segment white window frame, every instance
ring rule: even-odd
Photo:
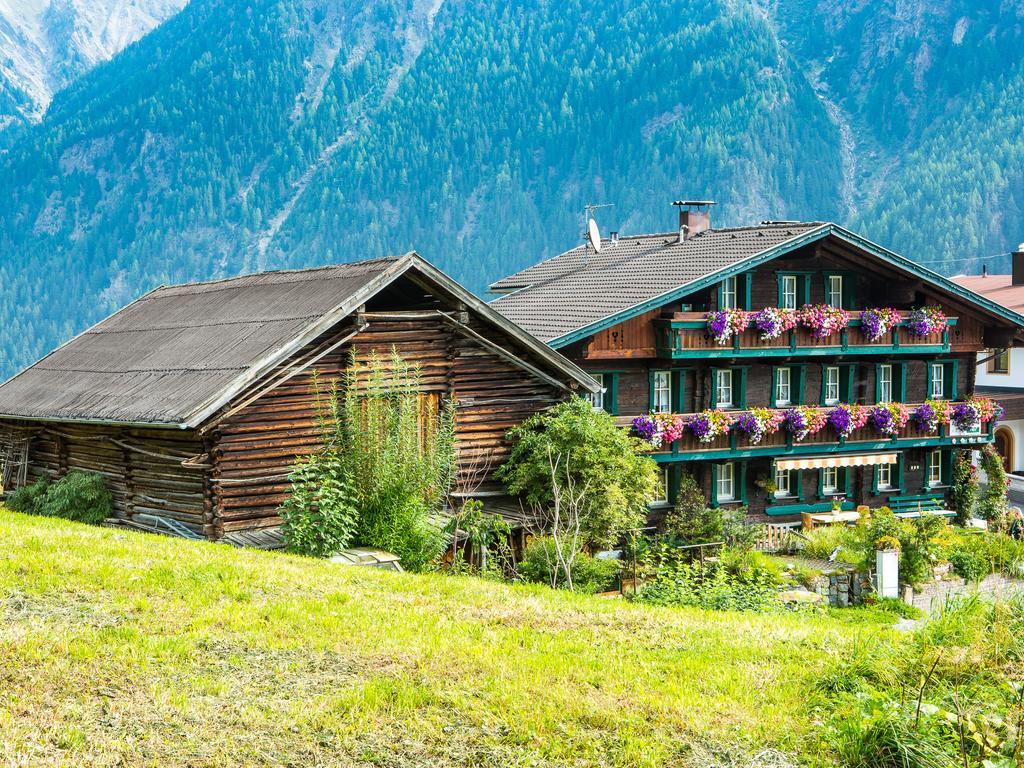
[[[733,408],[735,405],[735,398],[734,385],[735,381],[732,369],[721,369],[716,371],[715,378],[716,408]],[[728,397],[723,397],[723,391],[728,391]]]
[[[733,502],[737,500],[735,483],[735,462],[726,462],[719,465],[716,480],[716,485],[717,499],[718,503],[729,502]]]
[[[942,470],[942,454],[940,450],[934,450],[929,453],[927,469],[927,483],[928,487],[936,487],[943,485]]]
[[[876,468],[878,472],[877,479],[877,486],[878,490],[890,490],[894,487],[892,483],[893,469],[894,464],[879,464]]]
[[[656,413],[671,413],[672,409],[672,375],[670,371],[654,371],[654,378],[652,411]]]
[[[837,495],[841,492],[839,486],[839,467],[825,467],[820,470],[822,473],[822,493],[825,495]],[[831,476],[834,482],[829,482]]]
[[[792,369],[787,367],[777,369],[776,387],[775,398],[777,406],[789,406],[792,402]]]
[[[798,277],[795,275],[782,275],[781,280],[781,294],[782,298],[781,309],[797,309],[798,283]]]
[[[601,385],[601,389],[596,393],[588,393],[588,398],[592,406],[595,411],[604,411],[604,399],[606,391],[604,378],[604,374],[598,373],[594,373],[590,376]]]
[[[945,393],[945,365],[941,363],[931,363],[931,390],[930,395],[931,399],[944,399]]]
[[[659,494],[658,498],[654,499],[651,503],[658,504],[669,504],[669,467],[666,466],[661,469],[660,478]]]
[[[736,275],[723,280],[721,289],[722,305],[719,309],[737,309],[737,280]]]
[[[823,382],[823,386],[825,389],[825,394],[824,401],[825,405],[834,405],[840,402],[840,393],[841,375],[839,366],[826,366],[824,371]],[[835,377],[834,382],[830,380],[834,371]],[[834,397],[833,394],[833,386],[834,388]]]
[[[891,364],[881,364],[879,367],[879,402],[892,402],[893,388],[893,368]]]
[[[843,302],[843,287],[844,277],[841,275],[828,275],[828,289],[825,303],[832,307],[838,308],[842,308]]]
[[[776,469],[775,474],[775,480],[776,490],[774,494],[776,498],[789,498],[793,496],[792,485],[792,470],[780,469]]]

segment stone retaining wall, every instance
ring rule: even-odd
[[[904,601],[925,612],[930,612],[942,605],[948,597],[967,594],[977,594],[983,597],[1001,598],[1005,599],[1024,593],[1024,581],[994,573],[978,583],[968,582],[961,578],[955,577],[927,583],[919,591],[905,586],[904,593]]]
[[[869,577],[865,574],[859,574],[851,570],[839,570],[819,577],[815,580],[813,591],[822,596],[833,607],[846,607],[863,603],[865,596],[875,590]]]

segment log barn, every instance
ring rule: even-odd
[[[391,356],[392,350],[420,368],[423,397],[454,400],[459,468],[463,492],[500,501],[502,492],[492,473],[506,457],[505,431],[528,416],[577,392],[585,394],[599,390],[594,380],[551,348],[536,340],[413,252],[404,256],[314,269],[260,273],[229,279],[156,288],[94,326],[0,386],[0,444],[5,492],[44,477],[55,479],[74,469],[103,474],[114,497],[116,520],[131,525],[139,515],[167,519],[214,540],[279,526],[278,510],[289,490],[288,475],[296,459],[321,445],[313,383],[314,373],[323,388],[369,355]]]
[[[711,506],[746,506],[753,518],[781,523],[848,520],[857,504],[890,505],[896,512],[947,511],[952,459],[957,451],[975,449],[993,441],[994,421],[961,431],[949,423],[923,430],[912,420],[887,433],[868,422],[844,436],[828,426],[801,436],[778,426],[791,410],[817,419],[839,407],[861,415],[882,405],[896,414],[916,411],[926,401],[948,411],[974,394],[977,353],[1019,345],[1024,316],[842,227],[828,222],[765,221],[751,226],[716,228],[711,226],[711,201],[679,201],[678,229],[661,233],[611,237],[566,252],[493,283],[494,308],[573,360],[601,382],[602,390],[592,401],[629,427],[638,416],[650,423],[683,423],[686,427],[654,447],[652,455],[663,468],[663,491],[654,511],[672,506],[683,471],[696,478]],[[847,317],[840,326],[816,337],[813,328],[791,323],[804,309],[817,316]],[[716,336],[709,323],[712,315],[740,318],[743,328]],[[754,313],[767,311],[762,318],[790,318],[776,333],[758,329]],[[754,412],[772,431],[761,436],[742,431]],[[875,337],[865,325],[865,309],[888,319]],[[701,437],[693,426],[709,419],[732,425]],[[921,326],[914,318],[938,307],[948,320]]]

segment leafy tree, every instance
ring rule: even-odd
[[[530,505],[549,506],[554,504],[556,490],[566,493],[581,494],[580,513],[581,544],[591,548],[602,548],[615,545],[624,530],[641,526],[646,516],[648,502],[654,498],[659,482],[657,467],[654,461],[642,454],[643,444],[618,427],[607,413],[595,410],[585,399],[575,397],[544,412],[533,415],[507,433],[512,445],[509,459],[498,471],[511,494],[522,495]]]
[[[971,460],[971,453],[967,451],[958,451],[954,460],[951,481],[951,496],[956,514],[956,522],[964,526],[973,516],[978,494],[978,474],[977,469]]]

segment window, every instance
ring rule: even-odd
[[[672,393],[671,372],[667,371],[655,371],[653,374],[653,384],[652,411],[658,413],[669,413],[672,409]]]
[[[733,371],[729,370],[718,370],[716,373],[716,407],[723,408],[728,408],[733,407]]]
[[[840,370],[838,366],[827,366],[824,370],[823,384],[824,396],[824,403],[827,405],[834,405],[838,403],[840,399]]]
[[[779,368],[777,371],[776,386],[776,406],[786,406],[792,403],[791,368]]]
[[[665,504],[669,503],[669,467],[663,467],[660,473],[659,480],[660,480],[656,498],[651,502],[657,504]]]
[[[591,374],[594,379],[601,385],[601,389],[599,392],[589,394],[588,397],[594,410],[604,410],[605,406],[604,400],[606,391],[604,374]]]
[[[828,278],[826,296],[826,302],[830,307],[842,308],[843,302],[843,276],[839,275],[830,275]]]
[[[783,275],[781,278],[781,296],[780,307],[784,309],[797,309],[797,293],[798,279],[796,275]]]
[[[777,498],[789,497],[793,495],[792,491],[791,476],[791,470],[777,469],[775,475],[775,483],[776,487],[775,496]]]
[[[942,399],[945,395],[945,365],[941,363],[931,363],[931,378],[930,397],[934,399]]]
[[[826,495],[832,494],[833,495],[839,493],[839,469],[836,467],[826,467],[821,470],[822,474],[822,492]]]
[[[737,278],[734,276],[725,279],[722,283],[721,290],[721,304],[720,309],[737,309]]]
[[[927,486],[932,487],[941,485],[943,480],[942,475],[942,453],[939,449],[929,453],[927,469]]]
[[[893,373],[892,365],[886,364],[881,364],[878,369],[878,402],[888,403],[893,401],[893,389],[892,385],[893,381],[892,373]]]
[[[892,475],[893,477],[892,469],[893,465],[889,464],[880,464],[876,466],[877,478],[877,488],[880,490],[887,490],[892,489]]]
[[[718,503],[732,501],[736,500],[735,475],[735,465],[732,461],[719,465],[716,482],[717,498]]]
[[[995,374],[1009,374],[1010,368],[1010,357],[1008,349],[1003,349],[994,352],[990,350],[991,357],[988,363],[988,372]]]

